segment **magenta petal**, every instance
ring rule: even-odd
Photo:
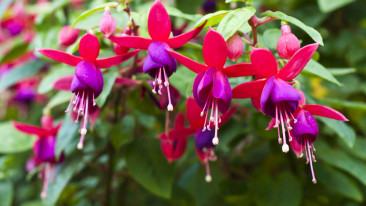
[[[74,76],[75,75],[72,75],[68,76],[62,77],[56,80],[53,84],[53,89],[64,91],[70,91],[71,89],[71,84],[73,80]]]
[[[110,40],[115,43],[119,45],[124,47],[140,49],[147,50],[149,46],[152,42],[152,40],[150,39],[145,38],[136,36],[123,36],[119,37],[115,36],[110,36],[109,39]]]
[[[221,69],[225,64],[227,57],[227,48],[226,43],[223,37],[217,32],[210,28],[210,29],[207,33],[203,43],[203,57],[205,62],[208,66],[209,67],[216,67],[217,69]]]
[[[34,147],[34,151],[36,158],[41,160],[42,161],[46,162],[47,161],[52,161],[55,159],[55,155],[56,139],[54,136],[47,136],[45,137],[39,138],[35,143]]]
[[[103,77],[101,72],[99,68],[96,67],[93,63],[86,61],[82,61],[77,65],[75,70],[75,74],[78,80],[79,80],[85,85],[86,85],[94,91],[96,96],[95,98],[100,94],[103,88]],[[74,89],[73,84],[72,85],[72,89]]]
[[[148,49],[148,54],[149,58],[148,60],[144,62],[143,71],[150,74],[154,79],[155,77],[155,73],[157,72],[159,68],[164,67],[167,75],[168,77],[172,75],[176,70],[177,66],[177,63],[175,59],[166,51],[171,49],[170,48],[166,43],[157,41],[153,41],[155,42],[151,43]]]
[[[95,61],[97,66],[100,68],[108,68],[114,66],[123,62],[129,59],[137,54],[140,50],[134,50],[134,51],[124,54],[111,57],[106,58],[98,59]]]
[[[86,33],[81,39],[79,45],[79,52],[83,59],[86,60],[93,62],[96,60],[99,54],[99,43],[98,39],[95,35],[88,33]]]
[[[277,74],[278,68],[277,63],[275,58],[271,52],[265,49],[261,48],[253,48],[253,49],[250,56],[251,62],[255,68],[259,76],[267,78]]]
[[[228,109],[230,107],[232,96],[231,88],[227,78],[220,70],[215,72],[214,77],[212,91],[212,96],[218,100],[218,106],[221,113],[225,113]]]
[[[201,105],[203,103],[202,109],[204,105],[208,98],[211,93],[212,85],[215,72],[215,68],[211,67],[205,73],[203,77],[198,86],[197,90],[197,94],[200,102],[199,105]]]
[[[304,104],[303,109],[308,111],[309,112],[313,115],[315,115],[320,116],[337,120],[342,121],[349,121],[343,114],[338,111],[328,107],[319,105],[305,105]]]
[[[79,90],[85,90],[89,89],[89,86],[85,84],[81,81],[75,76],[74,76],[72,80],[71,86],[70,89],[72,93],[74,93],[78,91]]]
[[[298,93],[296,89],[286,82],[278,78],[275,78],[274,81],[271,97],[271,100],[275,103],[277,103],[281,101],[299,101],[301,98],[300,94]]]
[[[156,0],[152,6],[149,13],[148,22],[148,27],[149,33],[151,37],[154,41],[165,41],[169,38],[171,31],[171,24],[169,16],[163,4],[158,0]]]
[[[263,113],[272,117],[274,112],[275,112],[275,105],[271,102],[270,101],[270,97],[273,87],[274,81],[274,77],[270,77],[272,78],[269,78],[263,88],[260,100],[261,111],[262,109]]]
[[[182,46],[186,43],[191,39],[195,37],[196,35],[200,33],[200,32],[203,28],[205,24],[205,23],[200,26],[186,33],[168,39],[167,42],[171,48],[178,48]]]
[[[56,61],[64,63],[72,66],[76,66],[77,64],[83,60],[82,58],[75,56],[69,54],[61,51],[50,49],[37,49],[37,51],[43,55]]]
[[[297,51],[281,70],[279,71],[278,76],[280,78],[284,80],[284,81],[288,81],[294,79],[297,75],[301,74],[300,73],[308,63],[315,52],[319,44],[315,43],[316,44],[311,44],[304,47]]]
[[[202,108],[204,107],[205,102],[202,102],[199,97],[198,87],[205,74],[205,72],[200,72],[202,73],[199,73],[196,77],[194,81],[193,88],[192,92],[193,92],[194,99],[198,105]],[[187,103],[188,105],[188,100]]]
[[[293,135],[297,140],[300,144],[305,145],[305,140],[309,141],[310,144],[314,142],[316,139],[318,135],[318,127],[316,121],[312,115],[308,112],[304,110],[301,110],[294,115],[294,116],[297,121],[297,122],[292,124],[292,133]]]
[[[198,73],[203,72],[207,70],[207,66],[203,64],[199,63],[184,56],[178,53],[171,50],[168,50],[169,54],[171,54],[173,58],[174,58],[179,62],[185,66],[189,69],[196,73]]]

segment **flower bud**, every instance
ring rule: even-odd
[[[58,37],[58,44],[62,46],[69,46],[73,44],[77,40],[80,30],[78,29],[72,29],[70,25],[63,27],[60,31]]]
[[[242,40],[240,36],[236,33],[226,41],[227,48],[228,52],[228,58],[233,61],[235,61],[241,57],[243,53],[244,45]]]
[[[278,41],[277,48],[277,49],[279,56],[285,59],[290,59],[294,54],[294,53],[300,49],[300,43],[297,37],[292,33],[291,34],[291,29],[289,25],[288,24],[284,24],[283,26],[282,24],[281,31],[282,33]]]
[[[114,18],[113,18],[109,9],[106,9],[104,13],[104,15],[101,21],[100,22],[99,27],[102,33],[107,37],[108,37],[113,34],[116,30],[116,22]]]

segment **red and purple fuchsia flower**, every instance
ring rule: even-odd
[[[61,51],[49,49],[37,49],[40,53],[52,59],[75,67],[75,75],[73,78],[71,85],[71,92],[74,94],[70,101],[69,105],[66,111],[72,110],[77,113],[76,124],[79,120],[79,116],[83,116],[82,123],[82,127],[80,131],[81,137],[77,147],[82,150],[83,146],[83,141],[87,132],[88,116],[91,113],[96,110],[96,104],[95,100],[101,93],[103,89],[103,77],[100,69],[108,68],[115,65],[119,64],[136,55],[140,51],[137,50],[124,54],[102,59],[97,59],[99,52],[99,42],[96,36],[90,33],[86,33],[81,39],[79,45],[79,52],[82,57],[75,56]]]
[[[220,121],[219,114],[219,110],[223,115],[229,109],[232,98],[232,94],[231,87],[228,80],[228,77],[234,77],[256,75],[255,71],[250,63],[240,63],[224,67],[228,54],[226,43],[222,36],[217,32],[210,28],[203,42],[203,57],[206,64],[205,65],[194,61],[176,52],[169,50],[168,51],[172,56],[189,69],[198,74],[194,81],[193,90],[193,95],[195,100],[202,109],[200,115],[205,117],[203,132],[206,130],[211,130],[210,126],[210,122],[214,123],[215,133],[212,143],[216,146],[219,142],[217,131],[218,131]]]
[[[290,124],[292,118],[296,123],[296,118],[293,116],[299,104],[301,97],[295,88],[292,87],[292,82],[289,82],[297,76],[301,72],[317,49],[318,44],[316,43],[304,47],[297,51],[281,70],[279,70],[276,60],[270,51],[262,48],[254,48],[250,56],[251,62],[257,74],[255,81],[243,83],[233,89],[233,98],[251,98],[254,106],[266,115],[275,118],[274,127],[278,129],[278,140],[281,145],[282,143],[282,151],[286,153],[290,150],[286,140],[286,127],[288,131],[288,140],[291,141],[292,137],[290,131],[292,127]],[[282,127],[282,138],[280,132],[280,124]]]
[[[344,115],[337,111],[331,108],[325,106],[317,105],[307,105],[306,102],[305,96],[302,91],[298,90],[301,97],[298,108],[294,114],[294,118],[290,124],[292,128],[291,133],[294,138],[290,141],[290,145],[295,154],[300,158],[303,156],[303,152],[305,149],[305,155],[308,164],[310,161],[310,166],[312,175],[312,179],[313,183],[317,183],[314,173],[313,169],[312,162],[317,162],[313,153],[315,150],[313,143],[318,137],[318,127],[313,115],[320,116],[337,120],[342,121],[349,121]]]
[[[148,20],[148,29],[151,39],[135,36],[123,36],[119,37],[115,36],[108,37],[111,41],[121,46],[126,47],[147,50],[148,54],[143,65],[143,72],[147,73],[154,79],[152,92],[162,95],[163,86],[167,87],[167,94],[169,101],[169,103],[167,107],[168,111],[173,111],[173,106],[171,102],[171,98],[168,78],[177,70],[177,61],[166,51],[170,51],[173,48],[178,48],[182,46],[199,33],[203,29],[204,24],[199,27],[178,36],[169,38],[171,31],[171,23],[167,12],[163,4],[158,0],[156,0],[150,10]]]
[[[29,159],[27,163],[26,168],[28,172],[32,171],[36,166],[40,166],[39,176],[43,181],[43,185],[41,195],[42,198],[46,198],[47,194],[47,190],[50,179],[54,179],[55,175],[55,165],[64,162],[64,155],[63,151],[58,159],[56,157],[56,137],[59,129],[61,125],[61,123],[53,127],[53,118],[47,115],[42,117],[41,122],[42,127],[35,126],[18,122],[13,121],[13,126],[19,131],[26,134],[31,135],[35,135],[38,137],[33,146],[33,156]]]

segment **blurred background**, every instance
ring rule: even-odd
[[[205,167],[199,160],[195,152],[194,137],[189,137],[184,155],[177,162],[169,163],[161,151],[158,134],[164,132],[166,113],[154,104],[144,85],[131,87],[113,86],[118,70],[129,66],[133,61],[128,61],[104,75],[106,82],[112,82],[105,97],[101,97],[102,110],[93,130],[86,135],[86,147],[81,151],[75,149],[79,138],[76,126],[64,112],[71,97],[71,93],[53,90],[51,85],[59,77],[73,74],[73,68],[42,57],[33,50],[37,48],[61,49],[69,53],[77,53],[78,41],[87,29],[98,25],[103,13],[102,9],[88,18],[77,19],[84,12],[100,6],[110,1],[92,0],[56,0],[52,1],[0,0],[0,94],[0,206],[16,205],[27,206],[56,205],[256,205],[307,205],[339,205],[354,206],[366,204],[366,14],[366,1],[360,0],[253,0],[259,18],[265,10],[279,11],[296,18],[320,32],[324,41],[313,58],[330,72],[330,76],[315,75],[305,71],[297,78],[309,102],[329,106],[342,112],[351,121],[346,123],[318,118],[319,138],[314,144],[316,160],[314,168],[318,183],[312,184],[310,169],[304,158],[298,159],[292,151],[287,154],[283,153],[277,141],[277,131],[265,131],[270,119],[254,109],[250,100],[233,100],[241,106],[228,122],[220,128],[220,145],[215,149],[218,160],[210,162],[212,182],[205,183]],[[44,113],[53,115],[55,122],[64,121],[59,132],[57,146],[66,153],[64,162],[56,166],[56,177],[49,185],[47,199],[41,200],[42,181],[37,178],[38,169],[27,172],[26,167],[27,160],[32,156],[32,146],[35,139],[14,129],[10,121],[14,120],[34,125],[40,125],[40,119]],[[189,30],[204,15],[221,10],[228,10],[245,6],[242,2],[228,3],[218,0],[162,0],[171,15],[173,33],[178,34]],[[171,83],[180,92],[180,99],[175,110],[185,113],[186,98],[190,95],[195,74],[179,65],[177,73],[171,77]],[[152,1],[133,0],[130,4],[133,18],[140,27],[140,36],[147,36],[146,17]],[[280,28],[280,21],[276,20],[259,27],[259,42],[274,51]],[[72,24],[78,19],[75,28],[81,29],[76,43],[66,46],[59,45],[58,34],[63,26]],[[201,46],[205,31],[178,51],[202,63]],[[124,28],[128,22],[128,15],[115,9],[111,11],[118,28]],[[293,32],[300,40],[302,46],[313,43],[312,39],[302,30],[290,24]],[[114,55],[108,40],[101,37],[101,58]],[[232,87],[248,80],[248,78],[237,78],[230,81]],[[136,73],[133,78],[141,80],[150,79],[145,75]],[[117,122],[113,119],[116,111],[124,115]],[[239,61],[249,61],[248,55],[243,55]],[[140,55],[142,59],[146,54],[144,50]]]

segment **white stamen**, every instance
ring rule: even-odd
[[[282,151],[285,153],[287,153],[289,151],[289,147],[285,142],[282,147]]]
[[[173,105],[171,104],[170,103],[167,107],[168,111],[173,111]]]
[[[212,142],[214,145],[218,145],[219,144],[219,140],[218,137],[214,137],[212,141]]]
[[[205,177],[205,181],[209,183],[210,181],[211,183],[212,179],[211,175],[206,175]]]

